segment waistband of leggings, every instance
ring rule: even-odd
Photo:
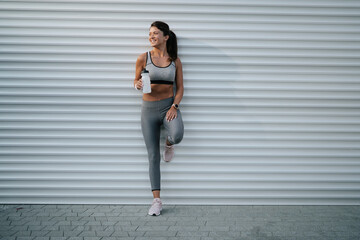
[[[158,101],[147,101],[143,100],[142,103],[142,107],[145,108],[165,108],[172,105],[174,100],[174,97],[170,97],[170,98],[163,99]]]

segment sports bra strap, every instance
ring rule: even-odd
[[[147,52],[146,62],[146,66],[147,65],[152,63],[151,60],[150,52]]]

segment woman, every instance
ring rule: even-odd
[[[149,32],[149,40],[152,50],[139,56],[136,63],[136,71],[135,75],[134,86],[137,90],[141,90],[143,86],[141,75],[142,70],[146,68],[149,72],[151,83],[151,93],[144,93],[143,96],[141,116],[141,127],[148,154],[149,166],[149,173],[152,191],[154,199],[148,214],[158,216],[162,208],[162,203],[160,199],[160,158],[160,129],[163,124],[168,134],[165,146],[165,150],[163,154],[164,161],[170,162],[174,155],[174,144],[178,144],[182,140],[184,129],[181,114],[179,110],[179,105],[184,93],[182,66],[181,62],[177,55],[177,39],[175,34],[170,30],[168,25],[163,22],[157,21],[152,23]],[[176,92],[174,97],[173,85],[175,81],[176,87]]]

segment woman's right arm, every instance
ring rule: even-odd
[[[141,90],[143,86],[141,78],[141,73],[144,68],[146,60],[146,53],[142,53],[137,59],[136,64],[135,77],[134,82],[134,86],[137,90]]]

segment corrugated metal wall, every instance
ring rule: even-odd
[[[186,131],[183,142],[176,148],[176,158],[169,164],[162,163],[162,198],[165,203],[188,204],[360,204],[360,18],[360,2],[335,0],[287,1],[202,1],[198,0],[186,1],[40,1],[0,1],[1,84],[0,129],[1,134],[0,169],[0,203],[150,203],[151,196],[146,153],[140,128],[140,113],[141,95],[132,88],[136,57],[150,48],[147,40],[148,28],[153,20],[167,21],[179,38],[179,52],[183,63],[185,94],[181,105]]]

